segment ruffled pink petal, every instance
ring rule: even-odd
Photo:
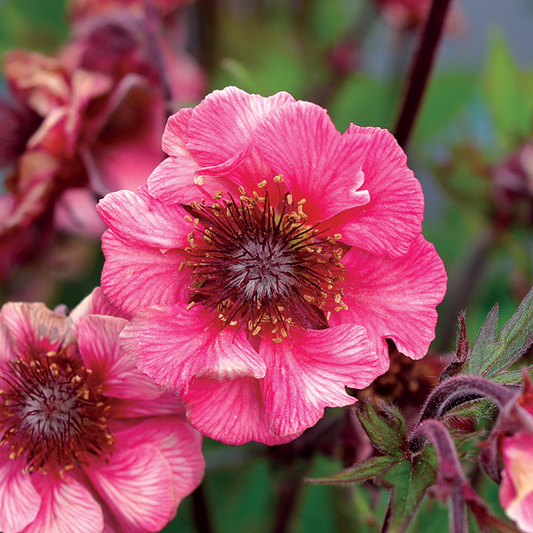
[[[41,504],[41,497],[33,485],[29,473],[23,474],[24,463],[21,459],[13,460],[3,457],[0,460],[0,530],[5,533],[18,533],[29,524],[34,521],[38,514]]]
[[[1,319],[7,326],[16,346],[16,350],[18,354],[28,353],[29,354],[56,351],[64,339],[67,328],[67,318],[50,310],[42,303],[17,303],[9,302],[3,306],[0,313]]]
[[[39,473],[32,475],[34,484],[41,496],[42,503],[37,517],[22,533],[101,533],[104,527],[102,509],[90,493],[88,489],[75,480],[71,478],[66,481],[57,481],[52,476],[48,476]]]
[[[91,314],[103,315],[119,317],[123,317],[123,314],[117,309],[110,304],[100,287],[96,287],[93,291],[80,302],[70,313],[68,318],[69,332],[77,338],[77,333],[80,321],[85,316]]]
[[[341,135],[334,126],[325,109],[308,102],[295,102],[272,111],[262,122],[255,134],[256,146],[265,160],[275,172],[283,175],[286,187],[296,201],[306,200],[304,211],[314,223],[330,218],[348,209],[363,206],[369,202],[369,196],[361,167],[362,161],[357,149],[357,142],[353,136]]]
[[[185,410],[179,398],[169,393],[164,393],[159,398],[150,401],[129,399],[116,401],[114,405],[114,418],[131,418],[150,417],[172,415],[185,415]]]
[[[99,493],[112,511],[125,533],[143,533],[160,531],[173,517],[175,506],[175,497],[173,487],[171,466],[160,451],[150,445],[142,445],[137,447],[117,449],[113,454],[109,461],[101,461],[84,470]]]
[[[226,381],[248,376],[259,378],[263,377],[266,369],[263,361],[252,348],[243,331],[230,327],[216,331],[211,313],[205,313],[197,307],[187,310],[186,305],[182,304],[174,307],[155,306],[138,311],[120,335],[120,341],[126,352],[134,358],[139,368],[154,379],[157,383],[179,395],[186,392],[190,381],[196,378],[212,379],[218,381]]]
[[[206,436],[226,444],[239,445],[252,441],[260,442],[269,445],[283,444],[296,438],[299,434],[281,437],[272,433],[269,426],[259,386],[259,381],[252,378],[243,378],[237,380],[221,383],[208,380],[199,380],[192,383],[183,398],[187,411],[189,422]]]
[[[187,236],[192,230],[192,225],[184,219],[185,212],[180,206],[169,206],[150,196],[139,189],[138,193],[123,190],[106,195],[97,205],[97,210],[104,221],[115,234],[133,245],[148,246],[156,249],[167,250],[188,247]]]
[[[85,364],[103,383],[103,395],[126,399],[131,398],[149,400],[157,398],[163,394],[163,390],[144,374],[138,370],[131,358],[127,356],[117,342],[120,333],[128,322],[120,318],[98,315],[86,316],[80,323],[78,346],[82,358]]]
[[[345,387],[365,388],[379,375],[378,362],[374,347],[367,337],[365,329],[359,326],[345,324],[328,329],[303,332],[291,330],[291,342],[274,343],[264,339],[260,346],[260,353],[264,356],[268,370],[260,385],[271,430],[281,436],[296,434],[315,424],[323,415],[325,407],[335,407],[353,404],[357,400],[346,393]]]
[[[420,184],[406,164],[406,155],[389,132],[379,128],[364,128],[352,125],[344,135],[354,139],[354,150],[360,159],[365,180],[363,187],[370,193],[370,201],[362,208],[356,208],[334,218],[330,223],[341,236],[343,241],[379,255],[386,254],[395,257],[406,253],[412,240],[421,232],[424,205],[423,194]]]
[[[186,146],[188,139],[188,125],[193,109],[191,108],[182,108],[168,119],[162,139],[162,147],[165,153],[175,157],[188,154]]]
[[[377,256],[353,247],[342,260],[345,266],[344,301],[349,310],[331,314],[330,323],[337,324],[346,322],[364,325],[370,338],[374,342],[379,356],[381,373],[388,368],[388,350],[385,339],[393,339],[400,352],[414,359],[419,359],[425,355],[434,336],[434,330],[437,320],[436,306],[441,302],[445,294],[447,277],[444,266],[433,245],[419,235],[413,242],[408,252],[399,258],[390,258],[386,256]]]
[[[189,139],[186,147],[197,162],[202,166],[208,167],[221,164],[228,160],[251,144],[254,132],[263,118],[274,109],[294,100],[292,96],[287,93],[281,92],[267,98],[257,95],[247,93],[235,87],[228,87],[221,91],[214,91],[203,100],[199,105],[194,108],[188,124],[188,131]]]
[[[171,466],[176,500],[176,505],[185,497],[191,493],[200,483],[204,474],[205,462],[201,449],[202,443],[202,434],[196,430],[186,421],[185,417],[168,416],[164,417],[159,416],[139,421],[129,421],[120,428],[111,427],[116,442],[123,449],[134,448],[144,445],[150,445],[159,450]]]
[[[180,272],[180,266],[183,261],[183,256],[173,251],[164,252],[150,247],[135,247],[115,236],[111,231],[107,231],[102,238],[102,249],[106,258],[102,273],[101,282],[103,291],[111,303],[127,315],[131,315],[137,308],[158,304],[164,305],[187,301],[186,289],[192,281],[185,271]]]

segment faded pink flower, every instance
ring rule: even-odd
[[[530,390],[519,398],[518,403],[529,423],[529,427],[510,436],[503,438],[501,449],[504,468],[501,474],[502,478],[499,496],[501,505],[508,517],[515,521],[520,530],[526,533],[533,533],[533,435],[532,431],[533,425],[533,395]]]
[[[208,436],[235,445],[252,440],[273,444],[292,440],[319,420],[325,408],[355,403],[344,387],[364,388],[388,368],[387,338],[391,338],[403,353],[415,359],[423,357],[433,336],[437,316],[435,308],[445,293],[446,274],[434,247],[420,236],[424,202],[420,185],[406,165],[406,157],[389,132],[376,128],[361,128],[353,125],[341,136],[324,109],[281,92],[268,98],[230,88],[212,93],[193,109],[183,109],[169,119],[162,144],[169,156],[136,193],[122,191],[105,196],[97,208],[110,229],[102,238],[106,261],[102,276],[102,287],[110,301],[132,319],[121,334],[122,344],[135,359],[140,369],[183,399],[190,422]]]
[[[197,487],[203,475],[204,461],[201,452],[201,435],[186,422],[180,401],[164,392],[136,368],[117,343],[118,335],[126,323],[106,301],[100,290],[96,289],[67,317],[38,303],[7,303],[0,311],[0,365],[2,418],[0,424],[0,529],[5,533],[32,533],[68,531],[74,533],[156,532],[160,530],[174,517],[179,501]]]

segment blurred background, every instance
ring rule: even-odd
[[[427,0],[153,0],[94,0],[4,0],[0,2],[0,51],[4,59],[0,89],[0,161],[2,180],[0,200],[0,295],[3,300],[45,301],[50,307],[65,303],[71,309],[98,284],[103,261],[99,241],[103,229],[93,209],[97,200],[111,190],[137,187],[165,155],[158,148],[166,117],[181,107],[197,104],[209,91],[231,85],[266,96],[282,90],[325,107],[341,132],[351,123],[394,130],[402,102],[408,70],[430,4]],[[411,387],[424,392],[438,372],[435,367],[455,345],[458,312],[466,310],[468,331],[475,335],[491,307],[498,302],[501,325],[510,317],[532,285],[533,219],[533,0],[453,0],[430,82],[407,149],[409,164],[422,184],[426,199],[424,234],[443,258],[449,275],[448,294],[439,309],[438,335],[423,371],[400,366],[412,379]],[[293,443],[271,449],[253,444],[237,448],[206,442],[208,473],[203,490],[184,501],[176,519],[164,531],[281,532],[377,531],[386,503],[386,494],[375,489],[304,486],[301,476],[331,474],[355,459],[352,412],[339,413],[328,412],[323,422]],[[447,531],[446,511],[431,501],[409,531]],[[373,391],[385,399],[400,402],[397,388]],[[496,506],[496,488],[488,484],[480,488]]]

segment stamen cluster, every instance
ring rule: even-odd
[[[214,203],[206,205],[205,201],[184,206],[195,229],[189,235],[184,266],[190,268],[195,279],[190,288],[189,306],[201,305],[217,312],[217,316],[224,326],[244,327],[253,336],[269,330],[277,343],[288,336],[290,327],[295,326],[304,330],[327,328],[332,308],[337,311],[348,307],[342,302],[343,290],[337,285],[344,280],[341,260],[346,250],[332,236],[324,236],[324,230],[306,224],[307,217],[303,209],[306,200],[302,199],[296,203],[289,192],[278,194],[279,199],[274,206],[266,187],[261,197],[256,190],[251,196],[241,187],[238,201],[229,195],[227,200],[220,191],[213,196]],[[267,182],[261,182],[257,188],[262,189]],[[277,183],[283,182],[282,176],[277,176]]]
[[[75,360],[69,360],[64,353],[52,353],[8,361],[2,376],[4,388],[0,393],[3,405],[0,425],[3,435],[0,445],[6,445],[11,447],[10,460],[26,454],[26,468],[31,472],[57,466],[62,471],[71,470],[77,463],[88,464],[112,444],[113,438],[107,427],[106,423],[111,411],[111,405],[101,394],[101,387],[88,387],[91,371]]]

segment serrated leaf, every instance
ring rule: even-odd
[[[394,464],[398,462],[398,458],[386,456],[373,457],[355,464],[351,467],[330,476],[319,478],[307,478],[306,482],[314,484],[326,484],[333,485],[351,483],[358,483],[373,479],[382,474]]]
[[[498,312],[496,307],[490,312],[477,337],[472,348],[471,356],[468,365],[468,372],[486,377],[491,378],[501,373],[519,359],[533,342],[533,288],[522,301],[517,311],[505,325],[498,336],[496,334],[497,330]]]
[[[392,489],[391,498],[389,506],[389,516],[384,532],[389,533],[404,533],[415,516],[417,511],[428,488],[435,482],[437,474],[435,468],[427,461],[417,456],[412,462],[408,459],[397,462],[380,477],[379,482]]]
[[[387,454],[394,457],[399,457],[403,455],[403,450],[405,446],[405,423],[399,411],[392,408],[387,408],[388,420],[386,420],[378,414],[371,404],[367,403],[359,407],[357,414],[362,425],[371,441],[378,449]]]
[[[517,370],[513,371],[509,371],[502,373],[496,375],[491,378],[492,380],[502,384],[511,385],[518,385],[522,384],[524,380],[522,370]],[[533,370],[533,365],[526,368],[530,374]]]

